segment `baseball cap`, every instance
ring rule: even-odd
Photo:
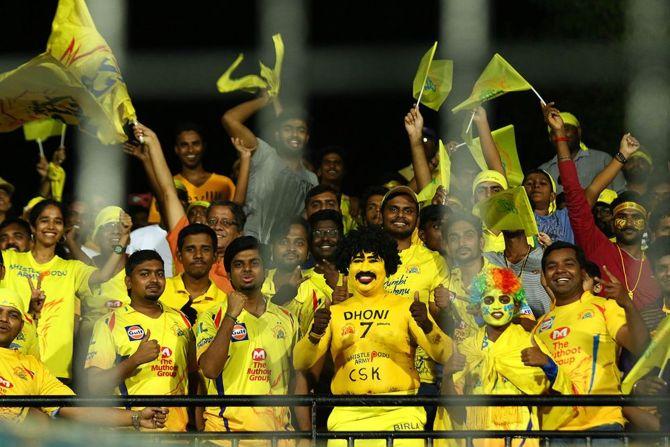
[[[14,185],[13,185],[1,177],[0,178],[0,189],[4,189],[7,193],[11,195],[13,194],[15,189]]]
[[[381,205],[382,210],[385,206],[386,202],[398,196],[403,195],[409,196],[415,204],[419,207],[419,202],[418,198],[416,194],[410,187],[404,185],[400,185],[392,188],[387,192],[383,198]]]

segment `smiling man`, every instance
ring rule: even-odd
[[[32,243],[31,238],[32,234],[29,223],[22,219],[18,218],[11,219],[7,219],[0,224],[0,250],[12,250],[20,252],[28,252],[32,247]]]
[[[400,260],[393,238],[378,229],[353,230],[345,240],[337,258],[338,269],[347,277],[353,296],[342,302],[317,309],[309,332],[297,344],[294,351],[294,367],[306,371],[318,363],[330,351],[335,367],[331,388],[333,394],[417,394],[420,382],[414,363],[416,345],[420,346],[437,362],[445,361],[452,353],[451,339],[441,332],[428,313],[426,305],[420,302],[416,291],[413,299],[388,293],[384,287],[385,278],[397,270]],[[417,431],[423,430],[427,419],[422,407],[335,407],[329,418],[327,427],[332,431],[368,430]],[[403,441],[395,445],[423,445],[423,440]],[[345,445],[346,440],[332,442],[332,446]]]
[[[583,291],[586,261],[583,250],[575,245],[559,241],[552,244],[545,251],[542,261],[543,272],[547,283],[555,298],[555,307],[540,320],[534,330],[536,343],[544,345],[543,351],[549,353],[552,360],[569,376],[577,394],[621,394],[621,374],[617,367],[618,352],[622,346],[637,355],[642,354],[649,340],[649,335],[643,321],[621,283],[604,267],[604,278],[599,278],[609,299],[593,296],[590,291]],[[581,407],[576,416],[567,418],[557,429],[566,430],[622,431],[625,421],[620,407]],[[583,440],[552,440],[552,445],[585,445]],[[549,362],[549,358],[535,360],[534,366],[546,366]],[[573,412],[572,408],[556,407],[553,412]],[[620,440],[607,440],[608,445],[616,444]]]

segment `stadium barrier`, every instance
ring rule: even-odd
[[[640,432],[624,431],[616,432],[527,430],[501,431],[405,431],[385,432],[375,431],[337,432],[319,431],[314,423],[318,407],[350,406],[414,406],[437,405],[446,407],[483,406],[614,406],[657,407],[661,413],[667,414],[670,409],[670,396],[626,396],[622,395],[540,396],[523,395],[460,396],[372,395],[306,396],[265,396],[231,395],[222,397],[216,396],[124,396],[102,397],[58,396],[5,396],[0,399],[0,407],[51,407],[68,406],[91,407],[142,407],[147,406],[180,407],[213,406],[242,407],[287,406],[291,407],[310,406],[313,425],[312,431],[276,432],[199,432],[169,433],[143,432],[142,436],[148,441],[152,438],[154,442],[169,440],[190,440],[197,445],[210,440],[232,439],[231,446],[236,447],[240,440],[269,440],[272,447],[276,447],[281,439],[310,439],[313,443],[333,439],[346,440],[348,446],[353,447],[356,439],[383,439],[389,447],[395,439],[426,439],[428,447],[433,446],[433,441],[443,439],[464,439],[468,447],[472,446],[475,439],[488,438],[505,438],[505,446],[511,446],[513,439],[529,438],[545,440],[549,446],[551,439],[566,438],[585,438],[588,447],[592,439],[605,438],[621,438],[627,445],[630,440],[639,440],[645,445],[659,445],[670,447],[670,431],[667,426],[657,432]]]

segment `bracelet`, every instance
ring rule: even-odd
[[[628,160],[619,150],[614,157],[616,160],[623,164],[625,164]]]
[[[309,337],[320,340],[324,335],[325,334],[317,334],[310,330]]]
[[[134,411],[131,418],[132,420],[132,424],[134,428],[136,431],[140,431],[140,412],[138,411]]]
[[[556,137],[552,140],[555,142],[569,142],[570,140],[570,138],[566,137]]]
[[[235,323],[237,320],[237,318],[233,316],[227,312],[226,312],[224,316],[225,319],[226,317],[230,319]]]
[[[564,161],[571,160],[571,157],[569,156],[560,156],[562,157],[558,157],[559,162],[560,161]]]

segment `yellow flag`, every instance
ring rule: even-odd
[[[136,120],[136,114],[116,60],[109,46],[97,30],[84,1],[80,0],[60,0],[52,26],[52,31],[47,43],[47,52],[69,73],[80,82],[99,107],[92,110],[82,106],[83,115],[79,118],[83,129],[94,132],[103,144],[119,143],[128,140],[123,129],[124,122]]]
[[[435,178],[419,192],[418,197],[420,203],[431,201],[439,186],[443,186],[447,192],[449,192],[450,176],[450,170],[451,168],[450,159],[442,140],[438,140],[439,144],[438,153],[439,162],[438,167],[438,176]]]
[[[273,70],[260,62],[260,73],[262,78],[267,82],[268,94],[271,97],[278,96],[281,82],[281,72],[284,56],[284,44],[280,33],[273,36],[273,41],[275,49],[275,65]]]
[[[667,366],[670,355],[670,317],[665,317],[658,327],[651,342],[643,354],[630,371],[622,383],[621,387],[624,394],[630,394],[635,383],[639,380],[644,377],[655,367],[660,368],[662,373]]]
[[[494,98],[498,97],[508,92],[531,90],[532,86],[501,56],[496,53],[484,70],[476,82],[469,98],[452,109],[454,113],[463,110],[469,110],[473,109],[482,103]]]
[[[43,141],[52,136],[60,136],[66,125],[57,120],[51,119],[44,119],[42,120],[28,122],[23,126],[24,136],[27,141]]]
[[[509,186],[513,187],[521,185],[524,175],[521,166],[516,145],[514,127],[513,125],[508,125],[493,131],[491,133],[501,158],[503,166]],[[471,153],[478,165],[483,170],[488,169],[483,155],[479,138],[474,138],[468,146]]]
[[[449,60],[433,60],[437,45],[436,41],[433,46],[425,53],[421,60],[413,82],[413,95],[414,99],[420,100],[420,103],[436,111],[438,111],[450,92],[452,87],[453,65],[453,61]]]
[[[498,193],[483,201],[478,203],[473,209],[473,214],[481,218],[482,222],[490,229],[499,231],[506,230],[514,231],[523,229],[528,237],[538,235],[538,229],[530,203],[524,187],[519,186]]]

